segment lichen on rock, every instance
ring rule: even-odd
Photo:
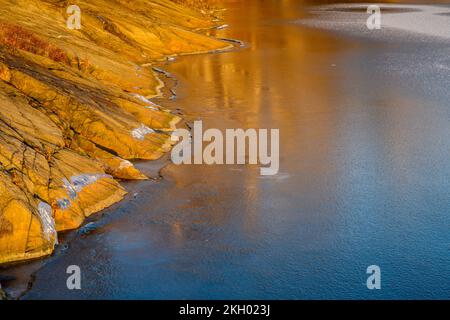
[[[151,102],[152,97],[160,95],[162,82],[152,68],[152,64],[169,56],[226,49],[230,45],[197,32],[215,25],[205,1],[197,1],[198,5],[188,7],[184,1],[158,0],[75,1],[82,11],[82,28],[75,31],[66,27],[68,1],[36,0],[0,0],[0,264],[36,258],[51,254],[57,242],[57,232],[78,228],[87,217],[123,199],[126,192],[117,179],[147,179],[130,161],[139,159],[150,160],[158,159],[174,145],[169,136],[181,118]]]

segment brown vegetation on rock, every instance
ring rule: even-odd
[[[31,32],[19,26],[0,22],[0,44],[13,48],[24,50],[37,55],[45,56],[56,62],[60,62],[65,64],[69,64],[69,57],[60,49],[46,41],[38,37]]]

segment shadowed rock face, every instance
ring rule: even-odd
[[[227,44],[194,31],[213,27],[212,14],[204,1],[193,1],[197,5],[186,6],[184,1],[157,0],[75,1],[81,10],[81,30],[71,30],[66,27],[68,1],[38,0],[0,0],[0,264],[44,256],[52,253],[57,240],[57,232],[79,227],[88,216],[105,208],[122,199],[126,192],[115,179],[147,179],[129,160],[140,159],[154,160],[171,148],[170,133],[180,118],[151,103],[148,99],[157,95],[162,84],[150,67],[145,65],[172,55],[224,49]]]

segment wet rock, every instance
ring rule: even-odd
[[[39,203],[30,193],[27,189],[21,189],[14,183],[10,174],[0,171],[0,206],[1,210],[0,221],[0,263],[4,263],[35,258],[51,254],[57,241],[55,230],[46,230],[47,223],[46,218],[38,211]]]

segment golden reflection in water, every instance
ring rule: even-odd
[[[343,68],[338,54],[361,49],[361,43],[335,37],[325,32],[305,28],[290,22],[303,17],[302,1],[286,0],[282,1],[264,1],[264,7],[258,7],[258,1],[221,1],[228,9],[223,17],[230,27],[209,33],[217,37],[243,40],[247,46],[236,52],[185,57],[167,68],[183,81],[180,90],[184,98],[180,100],[187,117],[193,119],[202,119],[205,128],[212,127],[224,130],[228,128],[280,128],[281,163],[279,176],[262,179],[257,168],[249,166],[234,168],[215,166],[211,168],[176,168],[174,175],[179,187],[186,186],[186,182],[198,181],[200,175],[208,174],[205,183],[214,187],[215,193],[198,195],[198,189],[190,194],[190,208],[199,208],[206,216],[203,220],[193,217],[191,222],[200,223],[206,222],[219,226],[225,226],[231,221],[240,223],[244,234],[255,235],[262,228],[260,215],[264,206],[273,207],[273,214],[283,214],[278,208],[285,205],[275,198],[268,202],[264,195],[272,193],[285,195],[285,200],[289,201],[301,194],[308,194],[310,202],[314,203],[323,197],[323,184],[337,186],[328,190],[327,198],[339,198],[348,189],[337,187],[338,183],[351,187],[350,178],[359,173],[344,171],[335,167],[342,166],[341,153],[335,146],[342,144],[342,139],[349,139],[347,154],[364,156],[364,152],[378,150],[381,155],[386,152],[380,148],[394,147],[374,139],[370,135],[348,137],[346,133],[354,135],[358,130],[351,130],[354,108],[341,108],[351,83],[367,82],[368,89],[373,78],[357,68]],[[241,201],[237,213],[230,216],[229,208],[214,205],[225,189],[234,189],[242,196],[229,201]],[[367,130],[385,121],[385,115],[376,114],[367,118]],[[369,109],[363,94],[353,96],[355,105]],[[290,179],[294,175],[301,176],[303,181],[278,184],[285,179]],[[239,179],[225,179],[226,172],[239,172]],[[313,235],[317,243],[328,239],[322,235]],[[386,99],[391,101],[390,92],[386,90]],[[383,132],[373,131],[374,135],[383,136]],[[365,59],[363,50],[358,58]],[[369,189],[377,186],[366,184]],[[343,79],[352,80],[344,84]],[[304,215],[311,215],[315,212],[308,212]],[[177,230],[176,239],[181,236]],[[371,156],[376,160],[377,153]],[[344,129],[348,122],[348,130]]]
[[[266,179],[261,178],[258,168],[243,167],[234,169],[224,166],[215,166],[207,169],[208,184],[228,188],[238,189],[245,199],[239,210],[239,218],[246,233],[251,234],[259,227],[261,207],[267,204],[261,197],[261,188],[268,190],[279,187],[275,180],[286,178],[292,166],[297,165],[296,161],[302,161],[300,172],[313,188],[317,183],[315,176],[322,174],[333,183],[334,169],[326,159],[331,156],[336,134],[335,103],[340,94],[336,87],[338,73],[329,57],[334,53],[352,46],[351,42],[339,41],[319,31],[305,29],[285,21],[299,19],[303,14],[298,1],[271,1],[261,9],[256,2],[223,1],[228,8],[224,18],[231,27],[214,32],[214,36],[243,40],[247,47],[236,52],[184,57],[167,68],[181,80],[180,91],[182,98],[178,101],[191,119],[202,119],[205,127],[224,128],[281,128],[281,154],[287,154],[295,158],[281,163],[280,176]],[[226,225],[230,217],[226,208],[214,206],[214,197],[199,199],[196,194],[191,194],[192,206],[199,207],[209,203],[212,223],[218,225]],[[195,181],[204,172],[192,165],[190,169],[174,168],[178,187],[182,187],[186,181]],[[227,170],[240,170],[240,180],[222,179]],[[312,118],[318,119],[316,125],[309,126]],[[293,190],[286,190],[289,195]],[[275,209],[273,214],[280,214]],[[318,146],[315,141],[322,142]]]

